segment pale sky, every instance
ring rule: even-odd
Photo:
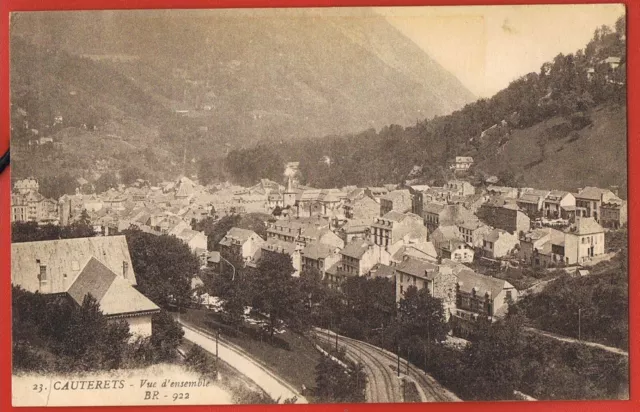
[[[375,8],[377,12],[386,16],[391,23],[424,50],[444,67],[458,77],[467,88],[479,97],[489,97],[505,87],[513,80],[532,71],[538,72],[543,63],[551,60],[559,53],[572,53],[585,46],[592,37],[595,29],[604,24],[613,27],[617,18],[626,12],[623,4],[584,4],[576,5],[481,6],[407,7]]]

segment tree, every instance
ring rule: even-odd
[[[152,334],[150,342],[152,346],[156,349],[155,353],[159,361],[170,361],[175,359],[177,355],[177,348],[182,342],[184,332],[180,324],[166,311],[162,311],[152,316]]]
[[[347,323],[352,327],[367,330],[378,328],[383,324],[390,324],[395,317],[396,312],[395,289],[395,285],[391,280],[384,278],[376,278],[370,279],[362,277],[352,277],[347,279],[342,288],[345,300],[345,311],[347,319],[351,318]],[[345,333],[349,333],[344,319],[341,328]]]
[[[222,266],[219,274],[214,277],[214,288],[208,290],[211,295],[220,297],[224,300],[223,305],[223,319],[229,324],[238,328],[244,321],[244,315],[245,307],[250,304],[253,290],[253,279],[245,267],[241,256],[237,252],[227,256],[226,260],[221,262]]]
[[[322,282],[322,274],[315,266],[310,268],[305,268],[302,270],[298,279],[299,287],[302,295],[305,299],[305,304],[309,311],[310,311],[321,302],[326,294],[327,288]]]
[[[523,333],[522,323],[523,319],[518,316],[513,316],[480,329],[479,336],[465,350],[463,361],[467,377],[469,397],[475,400],[505,400],[512,399],[514,390],[518,390],[523,376],[523,368],[521,360],[526,346],[526,338]]]
[[[346,369],[328,356],[324,355],[316,367],[316,389],[315,394],[321,402],[350,403],[365,402],[366,375],[362,366],[358,364],[349,363],[349,369]]]
[[[53,174],[55,175],[48,174],[39,179],[38,178],[39,188],[39,193],[43,195],[46,198],[58,200],[61,196],[66,194],[69,195],[74,194],[79,185],[74,177],[67,173],[60,174]]]
[[[86,370],[109,369],[118,368],[122,362],[124,353],[131,335],[126,321],[109,322],[103,314],[97,301],[91,294],[87,294],[80,306],[72,304],[66,299],[47,302],[48,315],[42,320],[40,332],[52,339],[51,348],[55,354],[61,355],[70,359],[69,369],[77,368]]]
[[[428,339],[432,342],[440,342],[445,339],[449,329],[444,316],[444,309],[442,300],[432,296],[427,288],[423,288],[419,290],[414,286],[410,286],[405,293],[398,306],[398,311],[403,337],[406,339],[420,338],[426,341]]]
[[[106,191],[112,188],[117,188],[118,184],[118,181],[114,173],[106,172],[99,177],[96,181],[94,186],[95,186],[96,193],[101,193]]]
[[[266,226],[265,222],[271,216],[258,213],[250,213],[243,215],[235,215],[225,216],[218,220],[212,217],[208,217],[198,222],[195,226],[195,230],[204,232],[208,239],[208,250],[217,250],[218,243],[223,239],[226,234],[232,227],[236,227],[253,231],[263,238],[266,238]]]
[[[120,175],[122,183],[126,185],[130,185],[134,183],[138,179],[146,179],[148,175],[137,167],[133,166],[128,166],[121,170]]]
[[[175,237],[166,235],[157,236],[132,228],[123,232],[127,240],[134,270],[136,274],[139,291],[161,307],[168,307],[173,304],[184,308],[190,300],[191,280],[198,273],[200,265],[199,259],[194,255],[186,244]]]
[[[199,346],[194,344],[187,353],[185,357],[185,362],[189,368],[202,375],[207,376],[216,376],[217,372],[215,362],[207,352]]]
[[[49,224],[45,225],[39,225],[35,222],[16,222],[12,223],[12,242],[17,243],[22,242],[41,241],[48,240],[65,239],[96,236],[92,226],[82,219],[67,226],[61,226]]]
[[[70,225],[62,228],[61,229],[60,238],[69,238],[92,237],[96,235],[96,234],[92,225],[88,212],[84,209],[79,217],[79,218]]]
[[[290,328],[301,329],[309,325],[302,316],[304,312],[303,299],[297,282],[292,276],[295,271],[292,265],[291,257],[285,254],[275,253],[266,253],[258,263],[257,273],[254,277],[254,288],[253,307],[268,316],[269,320],[266,328],[272,338],[275,331],[281,321],[285,322]]]

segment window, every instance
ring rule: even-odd
[[[123,262],[123,277],[127,278],[126,277],[128,273],[128,262],[124,261]]]
[[[400,289],[400,294],[403,294],[404,290],[403,291],[403,287],[401,284]]]
[[[39,277],[40,282],[47,282],[47,269],[46,265],[40,265],[40,272],[38,277]]]

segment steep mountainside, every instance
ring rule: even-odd
[[[496,146],[483,152],[477,158],[478,168],[489,173],[498,174],[506,170],[520,176],[524,185],[531,187],[574,191],[578,188],[593,185],[601,187],[618,186],[622,195],[626,194],[627,178],[627,154],[626,107],[617,105],[607,105],[594,108],[591,112],[592,124],[582,129],[573,132],[566,121],[558,116],[525,129],[513,131],[508,141],[500,148]]]
[[[155,98],[142,107],[146,110],[158,110],[149,106],[186,110],[216,138],[235,145],[256,138],[277,140],[338,134],[391,124],[409,125],[417,120],[448,113],[473,100],[471,93],[456,79],[380,16],[364,8],[346,16],[344,11],[325,12],[292,10],[278,13],[271,11],[159,11],[127,12],[107,11],[94,14],[73,12],[20,14],[13,24],[11,34],[47,48],[89,58],[105,72],[98,79],[118,73],[140,90]],[[23,62],[12,59],[12,71],[25,70]],[[103,100],[102,90],[91,90],[96,103]]]

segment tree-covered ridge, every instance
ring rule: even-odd
[[[596,30],[592,39],[584,48],[572,54],[559,54],[553,60],[542,65],[539,72],[523,76],[489,99],[480,99],[449,115],[419,121],[413,126],[404,128],[397,125],[386,126],[378,131],[372,129],[355,134],[260,146],[256,148],[232,151],[227,158],[226,169],[237,182],[255,182],[259,176],[281,181],[283,160],[299,160],[303,178],[307,184],[319,187],[332,187],[352,184],[371,185],[403,181],[414,165],[423,165],[423,176],[428,179],[438,179],[445,173],[447,160],[455,156],[466,155],[473,156],[477,161],[490,156],[508,140],[511,131],[527,128],[554,117],[565,119],[568,129],[564,133],[582,129],[590,124],[590,110],[608,104],[624,106],[626,97],[625,54],[625,21],[623,16],[617,22],[614,29],[604,26]],[[483,132],[495,125],[498,136],[480,138]],[[620,66],[614,70],[608,62],[609,57],[620,58]]]

